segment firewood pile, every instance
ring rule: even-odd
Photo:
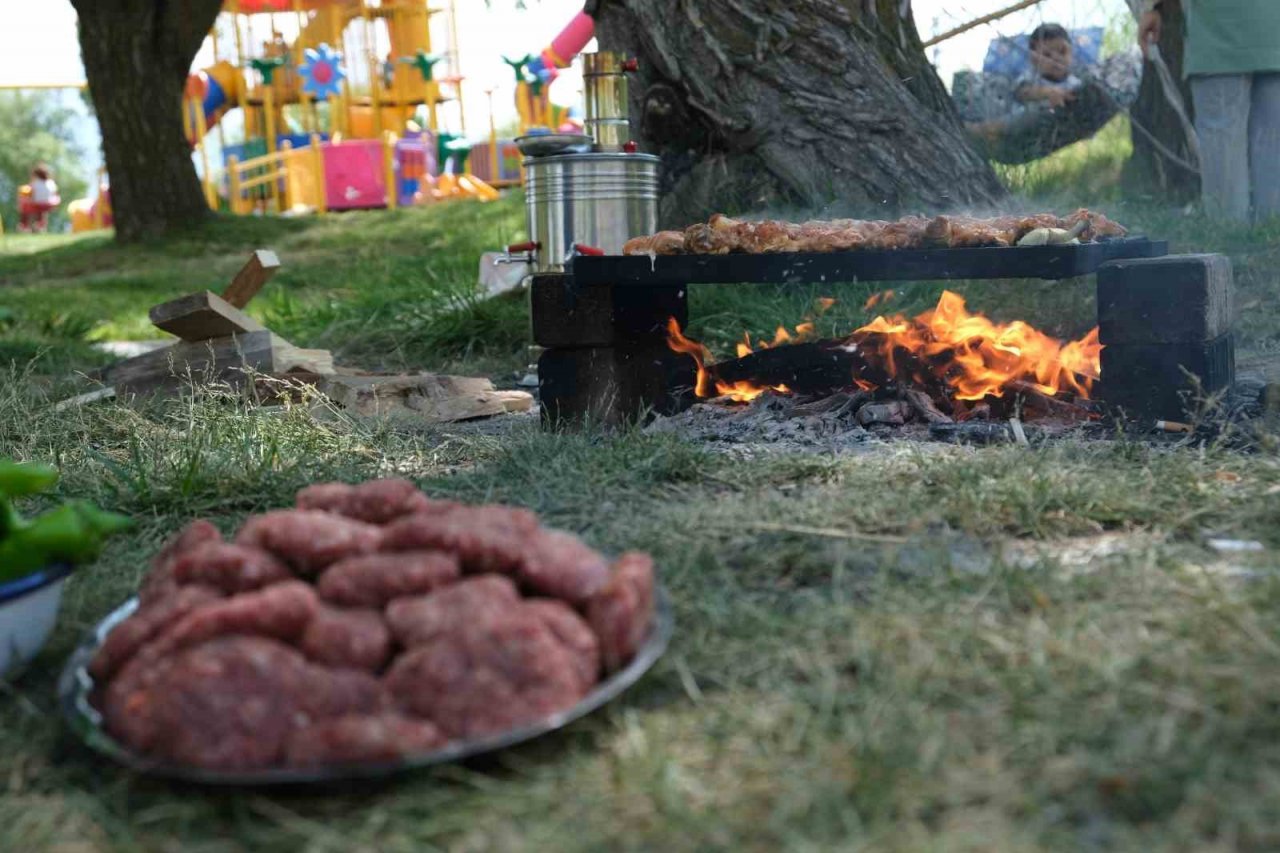
[[[420,422],[444,423],[532,410],[534,398],[524,391],[499,391],[488,379],[423,373],[407,375],[371,373],[337,365],[329,350],[298,348],[243,311],[277,272],[281,263],[273,251],[256,250],[220,295],[204,290],[154,306],[148,313],[154,326],[177,337],[177,342],[106,367],[96,375],[103,387],[58,404],[61,409],[110,397],[135,398],[175,393],[193,381],[218,382],[237,389],[252,384],[265,397],[277,399],[284,395],[298,399],[300,390],[311,386],[342,410],[361,416],[404,416]]]

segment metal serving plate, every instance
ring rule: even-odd
[[[588,151],[593,143],[592,137],[584,134],[554,133],[532,134],[519,137],[514,140],[521,153],[528,157],[541,157],[564,153]]]
[[[108,632],[135,611],[138,599],[132,598],[105,617],[70,656],[59,679],[58,690],[61,710],[72,731],[90,748],[138,773],[186,782],[225,786],[308,785],[346,780],[385,777],[407,771],[450,763],[506,749],[562,728],[610,702],[639,680],[665,652],[674,628],[674,618],[668,594],[659,586],[655,596],[655,618],[649,637],[628,666],[599,683],[595,689],[574,706],[530,725],[475,740],[451,743],[438,750],[406,756],[396,761],[325,766],[313,768],[276,768],[251,771],[218,771],[166,764],[133,753],[105,732],[101,715],[88,701],[95,684],[86,668]]]

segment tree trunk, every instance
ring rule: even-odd
[[[83,62],[103,140],[104,157],[110,178],[113,215],[118,240],[131,241],[157,236],[174,227],[187,225],[202,220],[210,214],[191,159],[191,147],[185,136],[181,113],[183,92],[190,65],[219,10],[221,0],[71,0],[78,14]]]
[[[1133,154],[1123,173],[1123,181],[1128,191],[1145,194],[1155,193],[1173,201],[1185,202],[1199,196],[1199,175],[1170,159],[1153,144],[1148,133],[1164,147],[1187,163],[1194,163],[1182,123],[1168,101],[1152,62],[1146,62],[1137,99],[1131,109]],[[1177,84],[1189,118],[1194,116],[1190,88],[1183,75],[1185,16],[1181,0],[1165,0],[1162,7],[1163,24],[1159,50]]]
[[[601,48],[640,57],[640,72],[631,79],[633,134],[646,150],[663,156],[664,180],[660,217],[665,226],[682,226],[718,211],[730,213],[793,207],[829,215],[847,210],[892,215],[906,211],[983,206],[1005,195],[989,164],[972,149],[947,93],[926,58],[906,0],[602,0],[587,7],[596,14]]]

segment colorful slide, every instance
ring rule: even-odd
[[[224,60],[188,76],[186,97],[198,97],[201,101],[206,131],[213,128],[228,111],[240,105],[245,94],[243,73],[232,63]],[[289,56],[316,48],[323,43],[337,43],[350,20],[360,14],[360,0],[303,0],[298,7],[316,12],[299,34],[295,44],[288,46]],[[240,0],[236,8],[239,13],[248,14],[292,11],[296,8],[291,0]],[[426,12],[424,8],[422,15],[422,26],[426,27]],[[417,46],[407,43],[400,46],[406,50]],[[405,36],[400,36],[399,41],[406,42]],[[197,126],[193,119],[191,127]]]

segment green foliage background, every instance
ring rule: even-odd
[[[84,196],[87,185],[81,162],[83,154],[74,140],[73,131],[74,110],[60,104],[54,93],[40,92],[0,91],[0,215],[7,231],[17,230],[17,188],[28,181],[32,167],[40,161],[51,166],[64,205],[51,216],[50,230],[61,230],[67,221],[65,206],[70,200]]]

